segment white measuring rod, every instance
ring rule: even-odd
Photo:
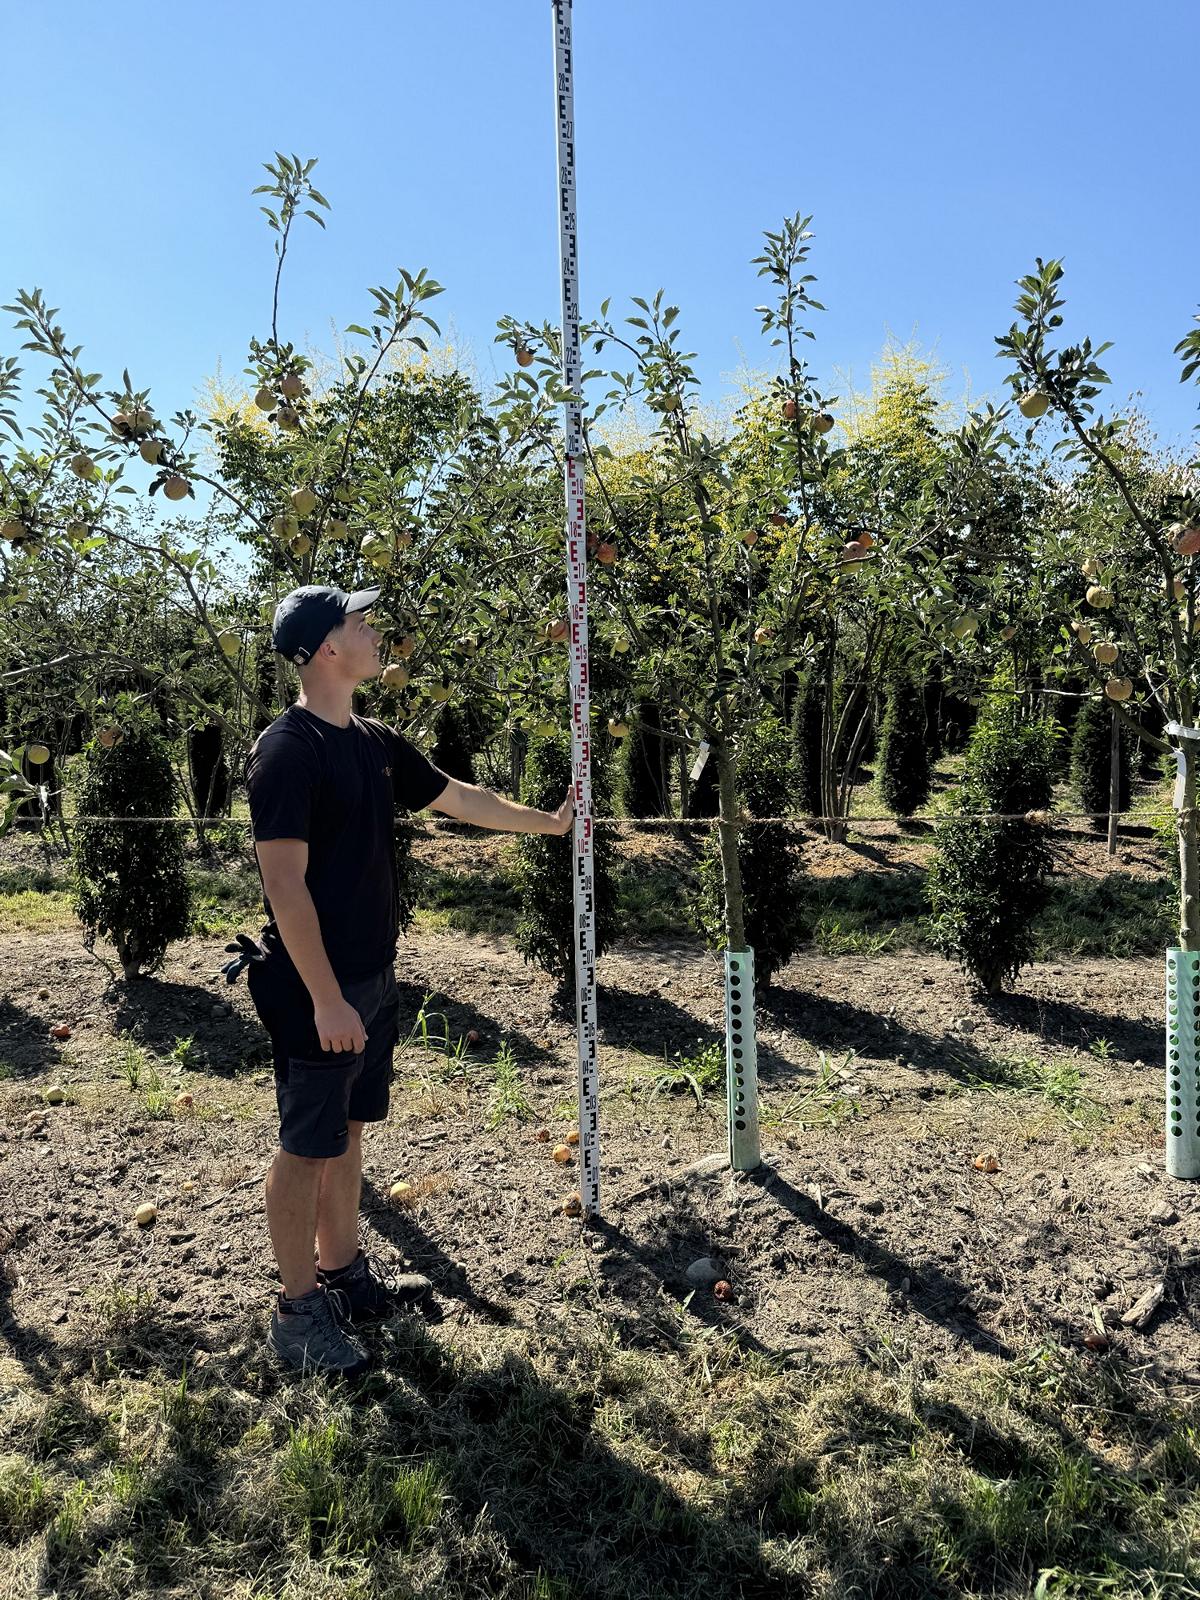
[[[580,403],[574,398],[564,405],[567,581],[570,622],[570,677],[572,708],[572,754],[575,813],[574,838],[575,983],[577,1008],[580,1193],[585,1217],[599,1210],[599,1083],[597,1041],[595,961],[594,829],[592,795],[583,436]],[[556,85],[562,328],[561,353],[563,383],[574,397],[580,395],[582,367],[580,347],[571,0],[552,0]]]

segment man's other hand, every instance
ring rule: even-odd
[[[314,1021],[322,1049],[326,1051],[360,1054],[364,1051],[367,1036],[361,1019],[356,1009],[343,999],[314,1009]]]

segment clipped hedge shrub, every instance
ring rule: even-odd
[[[1048,808],[1052,792],[1057,726],[1051,718],[1028,718],[1015,696],[989,697],[987,710],[976,724],[968,743],[961,787],[949,803],[965,817],[943,819],[936,828],[934,857],[927,885],[935,947],[965,970],[988,995],[997,995],[1033,957],[1035,946],[1034,920],[1044,904],[1051,852],[1045,827],[1023,820],[1023,813]],[[1021,814],[1019,821],[982,820],[981,813]]]

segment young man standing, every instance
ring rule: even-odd
[[[571,795],[554,814],[523,807],[487,790],[447,778],[390,726],[352,713],[353,691],[381,671],[380,636],[366,618],[380,591],[307,586],[287,595],[274,613],[273,644],[300,671],[300,697],[259,736],[246,763],[247,789],[268,921],[258,946],[243,938],[241,955],[226,968],[231,983],[244,965],[257,1012],[272,1038],[281,1141],[267,1178],[266,1205],[271,1241],[284,1286],[272,1314],[268,1344],[285,1363],[300,1368],[356,1374],[369,1361],[351,1325],[388,1316],[405,1302],[401,1286],[378,1274],[358,1244],[363,1125],[386,1117],[400,1007],[394,974],[398,921],[393,812],[429,808],[487,829],[564,835],[573,823]],[[419,1278],[409,1286],[419,1298],[429,1287]]]

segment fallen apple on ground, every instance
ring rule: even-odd
[[[1000,1162],[994,1153],[983,1153],[976,1156],[973,1165],[978,1170],[989,1173],[997,1173],[1000,1169]]]
[[[548,1143],[552,1137],[549,1129],[544,1126],[536,1130],[534,1137],[537,1143]]]
[[[65,1092],[61,1085],[51,1085],[45,1092],[45,1099],[48,1104],[57,1105],[64,1103],[65,1099]]]
[[[50,1037],[59,1041],[64,1041],[70,1039],[72,1035],[72,1029],[70,1025],[65,1023],[60,1023],[53,1026],[50,1030]]]
[[[417,1198],[414,1186],[406,1181],[397,1181],[390,1186],[389,1197],[392,1202],[399,1205],[411,1204]]]
[[[572,1152],[570,1146],[564,1143],[555,1146],[553,1153],[553,1158],[556,1163],[563,1164],[570,1162],[572,1158]]]
[[[154,1223],[157,1217],[157,1207],[152,1203],[147,1202],[139,1206],[135,1212],[134,1219],[139,1227],[146,1227]]]
[[[187,1110],[192,1108],[194,1104],[194,1098],[192,1094],[186,1090],[176,1095],[175,1100],[175,1104],[178,1109]]]

